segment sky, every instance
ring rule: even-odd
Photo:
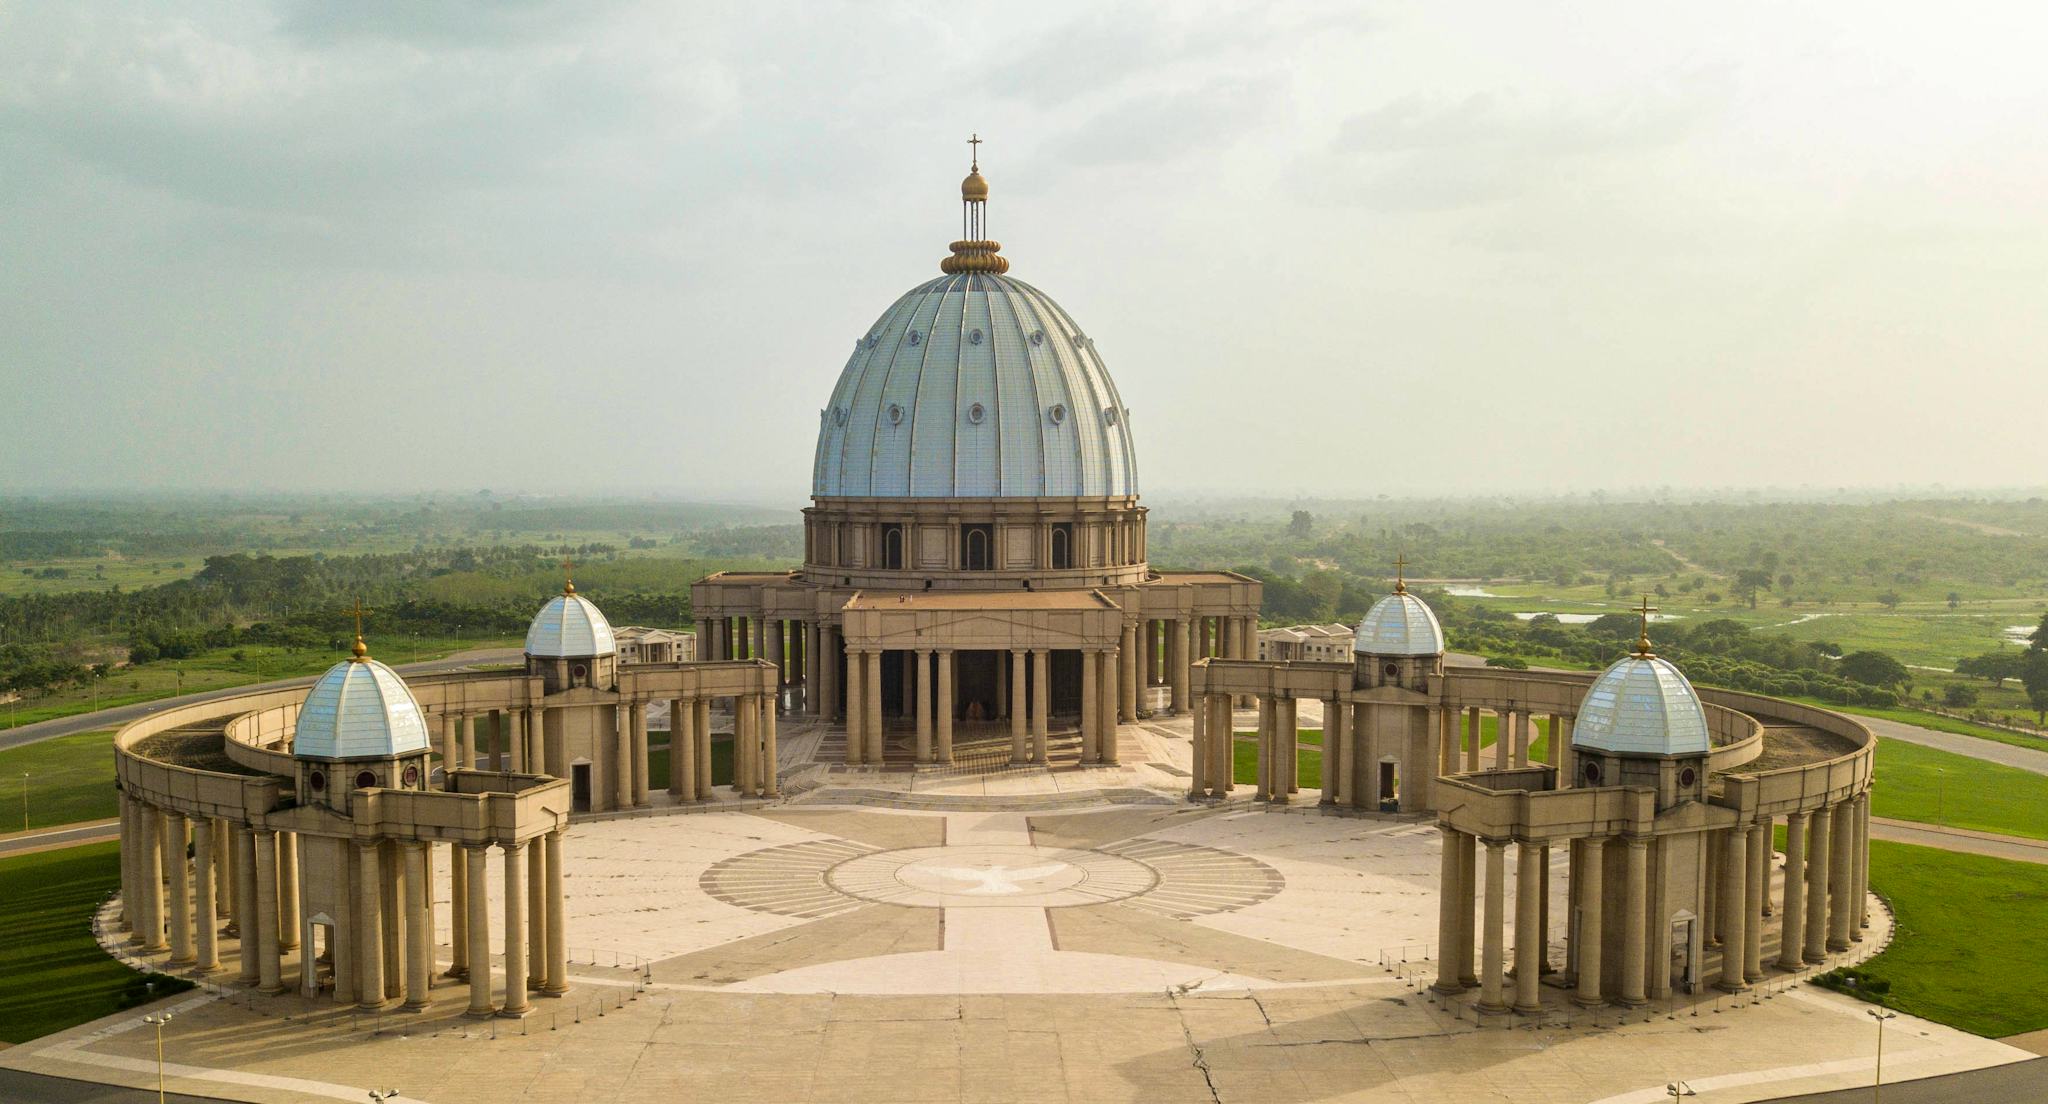
[[[850,345],[905,290],[933,276],[956,230],[969,133],[980,133],[992,232],[1021,277],[1056,298],[1094,337],[1131,412],[1143,491],[1177,496],[1576,493],[1610,489],[2048,485],[2040,425],[2048,406],[2048,8],[2017,4],[1128,4],[826,3],[48,4],[0,1],[0,490],[580,491],[798,503],[807,495],[817,422]]]

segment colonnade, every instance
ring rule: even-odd
[[[299,989],[310,997],[322,988],[321,962],[330,963],[334,1000],[376,1010],[398,1004],[413,1012],[430,1006],[434,960],[432,883],[437,841],[319,837],[166,810],[125,794],[121,804],[121,926],[143,952],[168,952],[167,968],[201,977],[222,971],[222,936],[238,939],[238,980],[265,993],[284,992],[285,952],[298,951]],[[471,1014],[519,1016],[530,1010],[529,991],[555,995],[568,990],[562,880],[562,832],[557,828],[531,840],[497,844],[503,855],[501,1003],[492,1001],[490,896],[482,891],[491,843],[448,843],[454,916],[450,976],[469,980]],[[301,877],[303,852],[326,848],[320,867],[347,890],[333,894],[349,906],[310,916]]]
[[[484,769],[566,776],[567,768],[559,749],[545,740],[545,706],[534,705],[471,711],[447,710],[440,713],[440,755],[445,768]]]
[[[828,722],[851,714],[852,682],[861,677],[854,656],[872,654],[847,650],[841,626],[833,622],[736,615],[704,617],[697,625],[699,659],[707,661],[766,658],[779,668],[778,704]],[[1170,686],[1169,707],[1175,714],[1189,710],[1191,664],[1202,657],[1249,658],[1256,652],[1257,618],[1250,616],[1193,615],[1173,618],[1148,618],[1125,621],[1115,651],[1116,679],[1109,693],[1119,722],[1129,723],[1137,720],[1146,686]],[[951,651],[934,646],[931,653]]]
[[[1742,992],[1765,976],[1764,935],[1774,918],[1780,941],[1775,966],[1794,972],[1860,942],[1868,922],[1868,790],[1812,811],[1787,813],[1782,904],[1774,910],[1771,889],[1773,816],[1699,833],[1654,835],[1618,834],[1561,839],[1490,838],[1443,826],[1436,991],[1456,994],[1476,988],[1482,1011],[1539,1012],[1541,976],[1550,971],[1548,882],[1551,846],[1569,846],[1565,969],[1575,1004],[1637,1006],[1689,981]],[[1666,869],[1670,861],[1651,852],[1676,846],[1692,834],[1700,840],[1701,914],[1652,917],[1653,902],[1663,898],[1649,879],[1651,868]],[[1674,960],[1688,964],[1691,978],[1652,975],[1649,964]],[[1517,870],[1511,913],[1505,895],[1506,848],[1513,843]],[[1719,968],[1706,976],[1706,951],[1719,946]],[[1513,958],[1506,951],[1510,916],[1513,924]],[[1691,941],[1667,951],[1666,938]]]
[[[1532,760],[1531,751],[1539,735],[1534,713],[1511,708],[1490,710],[1477,706],[1467,706],[1463,711],[1463,723],[1441,743],[1439,773],[1475,772],[1483,769],[1483,717],[1490,711],[1496,719],[1496,734],[1491,750],[1491,769],[1515,769],[1541,762],[1558,768],[1558,783],[1561,788],[1572,784],[1570,737],[1575,719],[1570,715],[1553,713],[1548,715],[1545,754],[1541,759]]]

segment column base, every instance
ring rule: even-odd
[[[559,998],[569,993],[569,988],[566,984],[557,986],[544,986],[538,991],[539,995],[550,998]]]
[[[1588,997],[1574,993],[1570,998],[1571,1003],[1578,1007],[1589,1008],[1596,1008],[1605,1006],[1609,1002],[1603,997]]]
[[[448,970],[444,971],[440,976],[451,979],[466,979],[469,972],[467,968],[462,966],[451,966]]]
[[[1645,1006],[1650,1002],[1645,998],[1619,998],[1612,1003],[1621,1007],[1628,1008],[1636,1008]]]
[[[419,1000],[408,1000],[400,1006],[400,1011],[411,1013],[418,1013],[428,1011],[432,1005],[429,1001]]]
[[[378,1012],[390,1010],[398,1003],[394,998],[384,998],[373,1001],[358,1001],[355,1007],[362,1011]]]
[[[1474,1003],[1474,1008],[1478,1011],[1491,1014],[1503,1014],[1511,1011],[1510,1006],[1504,1003],[1496,1003],[1490,1004],[1484,1001]]]
[[[1826,944],[1827,950],[1831,953],[1837,953],[1848,950],[1850,946],[1849,942],[1845,940],[1840,941],[1830,938]]]
[[[464,1017],[475,1019],[486,1019],[493,1018],[497,1013],[495,1006],[486,1006],[480,1009],[474,1007],[467,1009],[464,1013]]]
[[[166,961],[166,966],[174,968],[195,966],[197,962],[196,955],[183,957],[173,956]]]
[[[513,1008],[499,1008],[495,1014],[498,1018],[521,1019],[533,1013],[533,1007],[529,1004]]]
[[[1511,1010],[1517,1014],[1530,1015],[1535,1015],[1540,1014],[1543,1010],[1541,1004],[1529,1005],[1526,1006],[1518,1003],[1511,1006]]]
[[[1750,988],[1746,983],[1731,983],[1724,981],[1714,982],[1713,987],[1725,993],[1734,994],[1745,992]]]
[[[206,977],[223,972],[223,967],[217,963],[210,966],[195,965],[185,973],[189,976],[196,977]]]
[[[1429,987],[1432,991],[1442,995],[1451,996],[1460,994],[1467,991],[1467,987],[1461,984],[1439,981],[1434,983]]]

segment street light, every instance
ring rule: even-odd
[[[23,781],[22,787],[23,807],[23,832],[29,831],[29,786],[30,772],[24,771],[22,775]]]
[[[1936,767],[1938,786],[1937,815],[1937,825],[1945,827],[1944,811],[1945,805],[1945,769]]]
[[[394,1088],[385,1090],[369,1090],[368,1095],[373,1104],[379,1104],[398,1097],[400,1092]]]
[[[1875,1009],[1866,1009],[1867,1013],[1877,1021],[1878,1033],[1873,1089],[1873,1104],[1877,1104],[1881,1099],[1882,1071],[1882,1052],[1883,1030],[1885,1021],[1896,1017],[1896,1013],[1887,1010]]]
[[[1692,1097],[1698,1095],[1684,1080],[1671,1083],[1667,1083],[1666,1092],[1674,1101],[1684,1097]]]
[[[145,1022],[155,1027],[158,1073],[158,1088],[159,1104],[165,1104],[164,1080],[163,1027],[173,1019],[175,1012],[167,1011],[159,1015],[145,1015]]]

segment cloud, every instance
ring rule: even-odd
[[[1188,89],[1132,94],[1102,109],[1050,145],[1053,157],[1076,165],[1105,166],[1171,162],[1188,156],[1211,157],[1269,121],[1285,107],[1285,86],[1277,77],[1256,78],[1219,78]]]

